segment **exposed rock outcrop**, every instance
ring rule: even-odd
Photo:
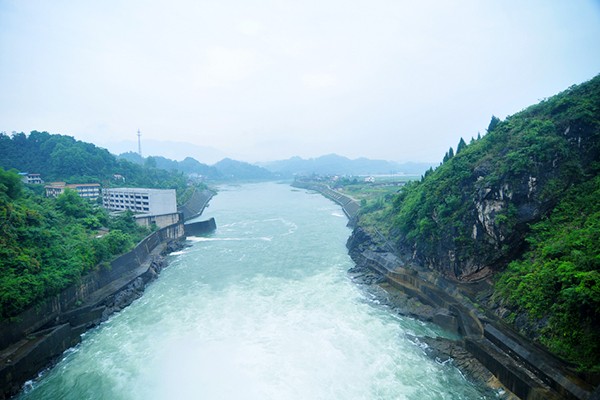
[[[400,195],[394,200],[393,211],[388,217],[393,222],[389,227],[394,244],[417,263],[439,272],[446,278],[461,282],[469,282],[483,279],[504,268],[508,263],[521,255],[527,246],[526,238],[531,224],[547,217],[569,189],[586,181],[597,174],[600,157],[600,126],[598,118],[600,111],[600,75],[590,81],[574,87],[512,116],[497,124],[488,134],[466,146]]]
[[[352,279],[359,284],[370,286],[370,293],[374,294],[382,305],[386,306],[393,312],[432,322],[448,330],[460,334],[461,340],[449,341],[441,339],[418,338],[429,345],[426,353],[442,362],[452,359],[454,364],[470,378],[496,389],[502,385],[507,391],[504,398],[541,399],[557,400],[562,398],[583,400],[590,398],[593,387],[571,374],[560,361],[538,348],[526,339],[513,332],[495,317],[477,309],[473,296],[485,292],[484,283],[470,284],[457,283],[446,279],[438,273],[403,260],[381,248],[381,241],[374,241],[368,233],[357,226],[347,242],[349,253],[357,265],[348,271]]]
[[[108,296],[100,307],[104,308],[102,314],[102,321],[106,320],[112,314],[120,311],[128,306],[134,301],[142,296],[148,283],[158,278],[159,274],[168,265],[163,256],[171,252],[179,250],[183,247],[180,241],[170,241],[161,253],[161,256],[152,255],[148,268],[146,272],[136,278],[121,290],[112,296]],[[96,323],[101,321],[95,321]]]

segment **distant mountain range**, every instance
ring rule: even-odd
[[[424,174],[426,170],[433,165],[429,163],[416,163],[412,162],[404,163],[398,163],[390,161],[380,160],[374,160],[365,158],[351,159],[335,154],[330,154],[315,158],[305,159],[298,157],[293,157],[289,159],[262,163],[257,164],[268,170],[285,176],[318,174],[321,175],[367,175],[396,174],[419,175]]]
[[[226,158],[213,165],[213,167],[226,179],[239,179],[243,180],[262,179],[272,179],[278,176],[264,168],[244,162],[234,160]]]
[[[211,166],[201,163],[192,157],[188,157],[181,161],[176,161],[160,156],[153,156],[142,158],[138,153],[128,152],[120,155],[117,157],[139,164],[146,164],[160,169],[181,171],[186,174],[193,174],[198,175],[210,180],[219,180],[223,181],[238,180],[267,180],[277,178],[275,174],[261,167],[248,163],[225,158]]]
[[[195,174],[200,175],[210,180],[264,180],[280,178],[290,178],[297,175],[372,175],[393,174],[422,175],[432,165],[428,163],[399,163],[381,160],[373,160],[365,158],[351,159],[334,154],[327,155],[316,158],[306,159],[295,157],[285,160],[260,163],[256,165],[226,158],[212,165],[203,164],[190,156],[181,161],[177,161],[161,156],[152,156],[145,158],[134,152],[126,152],[117,157],[139,164],[150,163],[151,166],[167,170],[176,170],[188,174]]]
[[[164,141],[149,139],[144,139],[142,135],[142,154],[153,155],[159,155],[168,159],[180,160],[182,156],[193,158],[203,163],[211,165],[228,156],[227,154],[217,149],[207,146],[201,146],[186,142]],[[129,140],[131,141],[125,141],[105,143],[99,143],[100,146],[108,149],[111,153],[116,154],[137,151],[138,147],[137,141]]]

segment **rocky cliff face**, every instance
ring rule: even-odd
[[[486,277],[520,255],[527,245],[525,240],[530,224],[547,216],[568,188],[597,174],[600,156],[600,82],[600,77],[545,101],[503,121],[484,137],[472,143],[399,195],[389,219],[394,221],[390,230],[399,247],[415,261],[438,271],[448,278],[460,281],[470,281]]]
[[[530,362],[532,370],[545,374],[542,381],[547,383],[556,377],[555,370],[562,370],[564,378],[552,383],[552,388],[560,391],[560,398],[587,398],[600,379],[596,372],[598,364],[597,338],[600,304],[597,295],[600,283],[597,245],[600,209],[600,76],[506,119],[496,126],[484,137],[469,144],[434,170],[428,171],[421,181],[407,184],[390,204],[378,209],[363,209],[358,219],[358,225],[348,243],[350,252],[359,267],[363,265],[379,272],[412,295],[419,294],[439,307],[438,300],[443,299],[453,307],[446,307],[464,324],[464,316],[476,316],[482,324],[483,339],[471,334],[466,341],[468,350],[498,376],[504,376],[505,356],[494,348],[512,342],[527,350],[503,349],[514,355],[535,355]],[[390,246],[380,246],[372,239],[380,239],[374,224],[394,244],[401,266],[385,271],[388,261],[383,255]],[[467,298],[472,302],[464,314],[455,303]],[[569,387],[575,381],[589,383],[582,386],[585,393],[579,397],[577,388]],[[536,347],[506,327],[506,322],[526,337],[536,342]],[[540,350],[540,345],[569,363],[560,361]],[[532,388],[536,385],[522,381],[514,390]]]

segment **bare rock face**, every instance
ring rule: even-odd
[[[479,198],[473,202],[477,211],[477,222],[480,224],[474,224],[475,239],[477,239],[477,225],[481,226],[483,233],[496,243],[500,243],[506,239],[503,232],[498,227],[496,223],[496,216],[506,209],[508,201],[513,196],[507,183],[497,191],[492,191],[494,189],[487,187],[479,191]]]
[[[554,195],[548,195],[547,185],[551,182],[555,182],[559,171],[548,168],[542,171],[538,169],[537,176],[529,172],[517,176],[511,175],[504,176],[501,181],[493,185],[485,185],[481,176],[477,178],[474,185],[476,189],[472,199],[473,208],[470,237],[478,251],[472,259],[461,259],[457,270],[461,272],[455,276],[460,280],[469,280],[468,277],[480,275],[484,269],[489,273],[502,266],[509,260],[519,255],[525,245],[524,239],[529,230],[529,224],[538,221],[552,209],[559,199],[558,194],[567,187],[567,183],[560,184],[557,191]]]
[[[492,153],[480,152],[483,160],[472,157],[467,161],[459,154],[442,166],[439,174],[434,173],[424,179],[422,193],[423,207],[412,211],[418,215],[417,223],[409,226],[412,232],[393,231],[400,248],[416,262],[440,272],[447,278],[466,282],[485,278],[520,255],[526,246],[525,238],[531,224],[548,215],[561,198],[561,194],[572,185],[585,177],[587,168],[600,156],[597,143],[594,145],[594,128],[580,128],[575,138],[573,128],[566,128],[564,135],[559,135],[560,128],[555,127],[555,132],[539,140],[544,153],[540,155],[532,151],[528,153],[498,134],[492,139],[503,144],[502,149]],[[527,154],[522,157],[525,168],[509,164],[521,151]],[[522,135],[520,130],[501,132],[506,136]],[[440,188],[437,182],[443,184],[449,181],[454,183]],[[425,230],[427,235],[414,235]],[[448,202],[447,198],[455,198],[454,203]],[[428,177],[435,183],[427,182]]]

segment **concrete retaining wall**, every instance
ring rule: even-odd
[[[216,229],[216,223],[214,218],[210,218],[209,220],[190,223],[187,223],[184,225],[185,229],[185,236],[194,236],[206,234],[211,232]]]
[[[480,312],[464,297],[457,295],[458,291],[452,289],[452,283],[445,281],[441,278],[423,277],[415,270],[402,267],[402,263],[393,254],[366,250],[354,255],[354,261],[358,264],[363,265],[383,275],[391,285],[424,303],[439,309],[446,309],[450,311],[450,315],[443,319],[434,322],[447,329],[457,327],[465,342],[466,349],[472,354],[510,390],[522,399],[536,400],[547,399],[562,399],[585,400],[590,398],[593,387],[570,374],[558,360],[534,346],[527,340],[510,331],[497,321],[492,320]]]
[[[195,191],[188,201],[182,206],[178,207],[178,212],[183,213],[183,220],[187,221],[198,216],[202,214],[203,210],[207,207],[209,201],[216,193],[207,189],[208,190]]]
[[[487,339],[514,359],[528,366],[529,369],[546,384],[557,392],[565,399],[587,399],[590,395],[589,391],[575,384],[556,366],[552,365],[553,360],[548,358],[543,352],[538,352],[521,344],[518,338],[515,338],[509,331],[500,329],[492,324],[486,324],[484,334]]]
[[[354,260],[359,264],[364,265],[380,273],[393,286],[424,303],[439,309],[444,309],[450,311],[437,323],[444,328],[468,337],[482,337],[484,329],[475,311],[467,304],[462,303],[441,289],[435,284],[422,279],[417,275],[416,271],[401,267],[400,259],[389,253],[379,253],[367,250],[359,254],[362,260]]]
[[[173,213],[161,215],[135,215],[134,217],[138,225],[152,229],[153,225],[161,228],[172,225],[177,223],[181,220],[183,220],[181,213],[177,212]]]
[[[360,204],[350,197],[334,190],[325,184],[311,183],[300,181],[295,181],[291,186],[295,187],[317,191],[326,197],[340,205],[349,220],[349,225],[353,224],[360,208]]]
[[[102,268],[83,277],[80,282],[71,286],[55,296],[27,310],[11,320],[0,322],[0,399],[17,392],[25,381],[32,378],[54,358],[80,341],[81,333],[100,322],[106,315],[106,305],[102,303],[114,298],[115,294],[124,290],[130,290],[129,303],[138,295],[139,287],[157,275],[157,270],[163,267],[152,260],[152,254],[157,254],[166,246],[167,242],[184,237],[186,231],[182,222],[156,231],[144,239],[131,251],[114,260],[108,269]],[[119,309],[117,305],[113,310]]]
[[[494,345],[486,339],[475,339],[467,338],[465,341],[465,348],[493,374],[497,377],[502,384],[515,395],[522,399],[533,400],[558,400],[563,398],[554,393],[534,376],[530,375],[509,357]]]

